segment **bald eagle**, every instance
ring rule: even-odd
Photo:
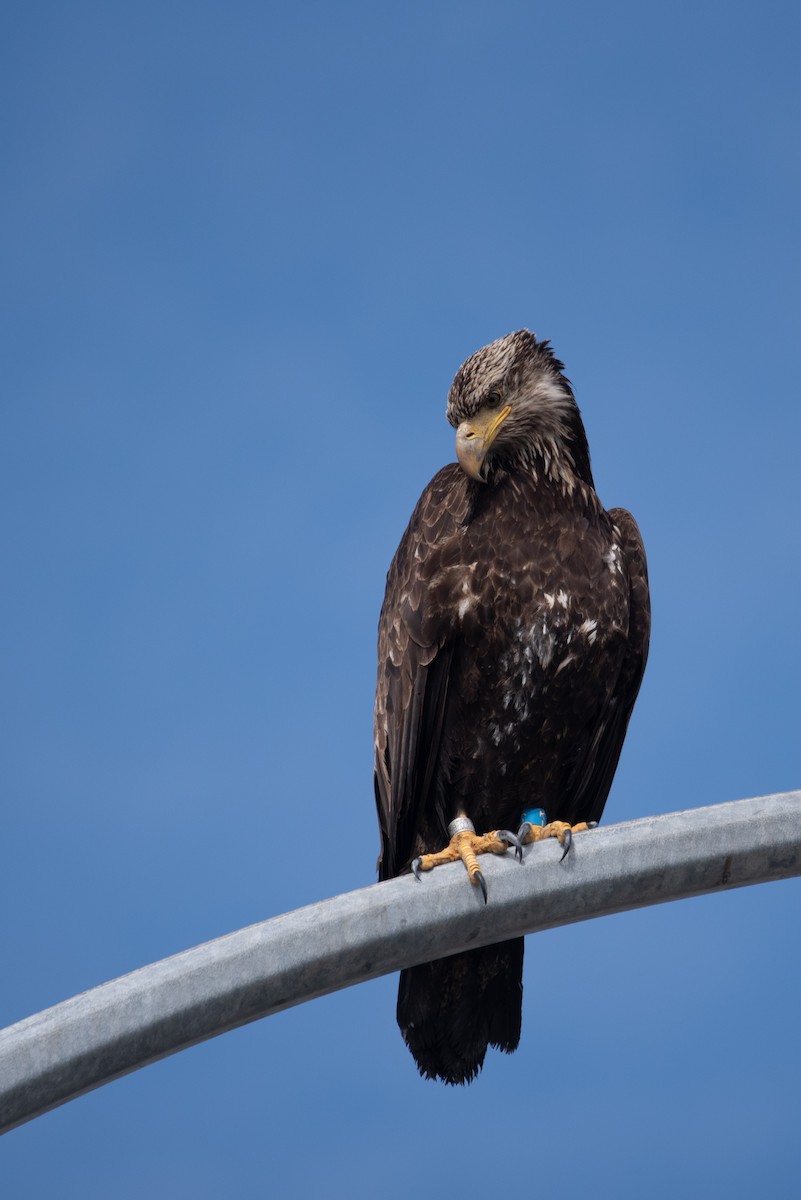
[[[477,351],[459,368],[449,392],[446,417],[456,430],[457,462],[444,467],[424,489],[389,570],[378,635],[378,678],[375,711],[375,790],[381,839],[379,873],[381,880],[462,857],[472,882],[487,890],[476,855],[552,835],[569,851],[573,831],[601,818],[645,667],[650,629],[649,593],[643,541],[633,517],[622,508],[605,511],[594,489],[587,439],[572,388],[548,343],[521,329]],[[401,973],[396,1018],[422,1076],[466,1084],[480,1071],[489,1045],[511,1053],[518,1045],[521,1027],[523,938],[409,968]],[[548,814],[544,829],[522,820],[534,807]]]

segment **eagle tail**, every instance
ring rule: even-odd
[[[521,1033],[523,938],[487,946],[401,971],[397,1011],[398,1025],[422,1076],[455,1085],[469,1083],[481,1069],[489,1045],[511,1054],[517,1047]]]

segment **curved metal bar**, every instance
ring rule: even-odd
[[[8,1130],[104,1083],[230,1029],[316,997],[424,961],[510,937],[638,907],[801,874],[801,790],[638,820],[578,834],[569,858],[560,863],[561,848],[554,840],[527,846],[522,866],[509,855],[482,863],[490,894],[486,906],[477,888],[467,886],[462,864],[439,868],[417,881],[411,875],[332,898],[234,932],[113,980],[0,1031],[0,1131]]]

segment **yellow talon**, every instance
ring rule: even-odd
[[[581,822],[571,826],[568,822],[554,821],[543,826],[533,825],[527,822],[528,828],[526,832],[519,834],[524,844],[528,844],[548,838],[556,838],[564,848],[563,859],[569,851],[572,843],[572,833],[588,830],[589,826],[587,822]]]
[[[412,865],[413,873],[430,870],[437,866],[461,859],[465,866],[471,883],[475,886],[480,886],[486,902],[487,893],[485,881],[479,866],[477,856],[484,853],[505,854],[509,846],[509,842],[499,836],[500,830],[477,836],[471,821],[465,817],[460,817],[449,824],[448,831],[451,836],[449,844],[439,852],[421,855]]]

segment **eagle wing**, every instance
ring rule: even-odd
[[[567,790],[569,798],[558,817],[571,823],[600,820],[620,756],[628,725],[643,676],[648,654],[651,618],[647,566],[642,536],[633,516],[626,509],[614,508],[607,513],[620,535],[621,565],[629,580],[629,616],[627,641],[622,663],[615,685],[595,727],[588,751],[577,769],[576,776]]]
[[[449,593],[453,581],[442,558],[442,546],[463,518],[465,488],[462,469],[453,463],[439,472],[421,495],[388,573],[385,597],[379,621],[378,650],[378,677],[375,711],[375,792],[381,836],[381,850],[378,866],[380,879],[390,878],[409,865],[423,809],[432,811],[445,829],[446,821],[434,786],[454,656],[459,648],[451,607],[441,593]]]

